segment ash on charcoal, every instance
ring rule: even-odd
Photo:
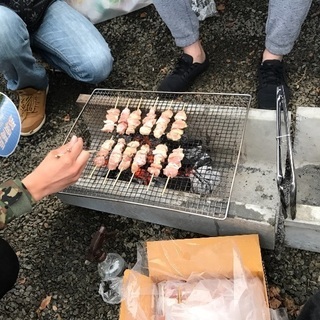
[[[219,185],[221,176],[219,172],[215,170],[210,166],[206,165],[204,165],[192,171],[189,177],[191,182],[191,191],[195,193],[197,193],[201,195],[208,194],[212,193],[215,188]]]

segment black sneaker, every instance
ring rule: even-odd
[[[286,81],[286,74],[283,62],[278,60],[265,60],[260,66],[258,70],[258,81],[259,81],[257,93],[258,108],[265,109],[276,110],[276,96],[277,86],[283,85],[285,93],[286,101],[288,104],[290,95],[290,91]]]
[[[177,63],[174,70],[168,75],[164,79],[160,84],[158,88],[159,91],[178,92],[182,92],[186,91],[192,85],[196,78],[198,76],[208,69],[209,63],[208,55],[206,53],[206,60],[202,63],[193,63],[193,57],[187,54],[183,53],[183,54]]]

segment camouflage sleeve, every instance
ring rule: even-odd
[[[7,226],[5,225],[15,218],[23,214],[28,213],[32,211],[32,207],[35,202],[29,192],[23,184],[19,179],[9,180],[0,185],[0,230]]]

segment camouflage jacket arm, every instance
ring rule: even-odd
[[[28,213],[32,211],[32,207],[35,202],[29,192],[23,184],[19,179],[5,181],[5,182],[0,185],[0,230],[7,226],[5,225],[15,218],[23,214]]]

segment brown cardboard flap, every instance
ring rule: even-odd
[[[218,277],[233,277],[234,254],[239,253],[244,268],[250,271],[252,275],[257,276],[264,281],[263,269],[258,235],[242,235],[240,236],[232,236],[184,239],[180,240],[155,241],[147,242],[149,276],[156,282],[166,280],[171,278],[186,279],[193,273],[199,274],[204,273]]]

